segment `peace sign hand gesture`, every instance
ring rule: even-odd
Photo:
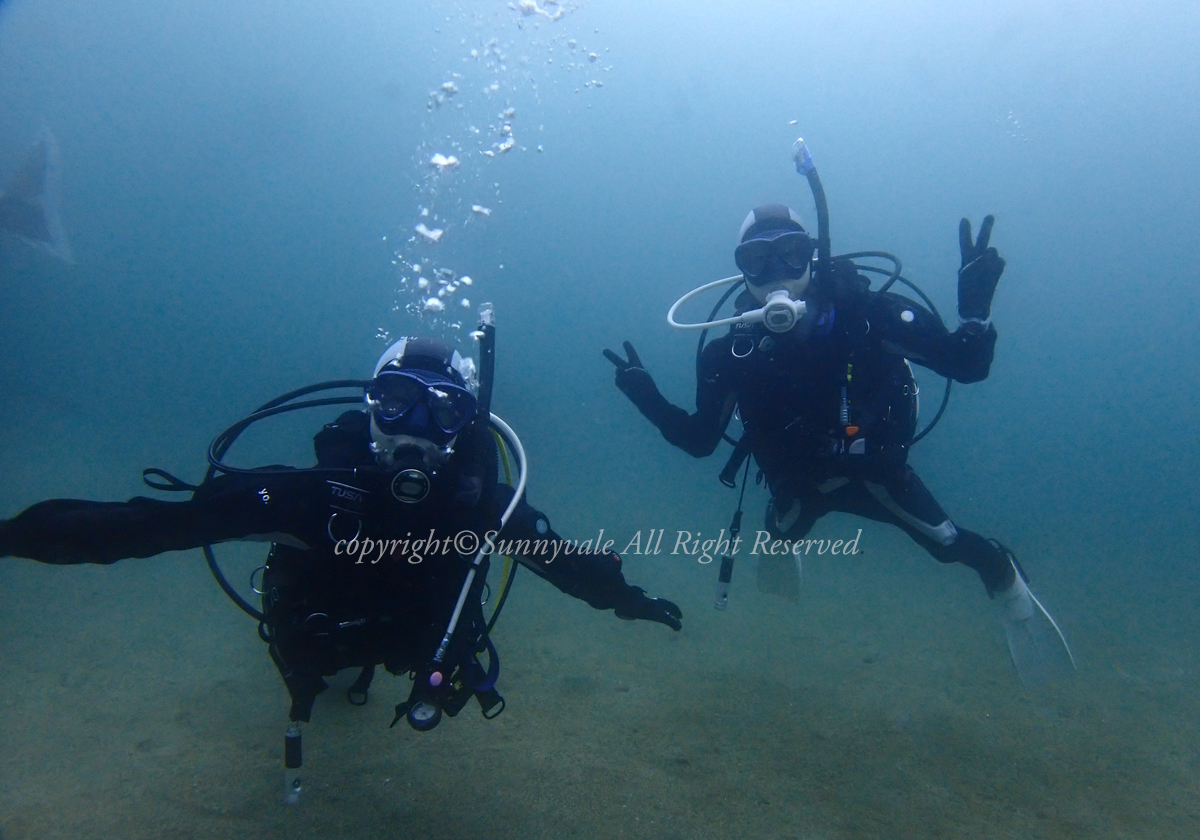
[[[605,357],[616,366],[615,377],[615,385],[636,405],[641,405],[644,400],[658,394],[657,389],[650,374],[646,371],[636,351],[630,342],[624,341],[623,346],[628,359],[624,359],[608,348],[603,351]]]
[[[988,246],[995,217],[987,215],[981,224],[978,238],[973,241],[971,222],[964,217],[960,223],[959,233],[962,262],[959,272],[958,301],[959,317],[964,321],[986,322],[990,315],[990,306],[999,280],[1005,268],[1005,260],[999,256],[997,249]]]

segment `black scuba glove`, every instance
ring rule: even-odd
[[[626,341],[622,343],[629,360],[622,359],[619,355],[608,349],[603,351],[605,357],[616,366],[615,377],[615,384],[637,407],[642,408],[655,398],[660,396],[657,388],[651,376],[644,368],[640,359],[631,343]]]
[[[681,629],[682,612],[678,606],[669,600],[658,598],[648,598],[642,588],[630,585],[618,598],[619,602],[615,608],[615,613],[618,618],[629,620],[648,620],[664,624],[676,631]]]
[[[958,307],[960,318],[964,321],[986,322],[990,315],[990,306],[999,280],[1005,267],[1005,261],[989,243],[994,217],[988,214],[982,222],[977,240],[973,241],[971,222],[965,218],[961,220],[959,229],[962,264],[958,274]]]

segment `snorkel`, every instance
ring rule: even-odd
[[[811,155],[803,139],[799,137],[792,147],[792,155],[798,172],[806,177],[812,193],[817,213],[818,228],[817,251],[817,262],[813,269],[814,280],[821,280],[820,272],[830,265],[831,253],[831,244],[829,230],[828,206],[823,186]]]

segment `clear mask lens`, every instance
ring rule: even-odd
[[[804,272],[808,267],[816,246],[806,232],[789,231],[770,238],[756,238],[740,244],[735,250],[735,263],[748,282],[753,283],[764,279],[772,265],[777,261],[788,275]]]
[[[370,388],[369,396],[376,404],[375,411],[378,418],[385,421],[394,421],[410,410],[422,397],[426,390],[425,384],[411,377],[385,374],[377,378]]]
[[[432,419],[439,429],[448,434],[457,433],[473,418],[476,408],[475,398],[470,392],[452,383],[431,376],[428,381],[412,371],[385,371],[375,378],[368,390],[368,395],[377,424],[386,434],[398,434],[405,431],[406,420],[418,404],[424,402]]]
[[[453,433],[459,431],[474,415],[476,408],[475,398],[468,392],[455,386],[443,386],[439,384],[429,386],[427,396],[429,407],[436,423],[445,431]]]

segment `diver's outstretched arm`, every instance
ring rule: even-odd
[[[583,600],[596,609],[613,609],[619,618],[649,620],[664,624],[675,630],[681,629],[682,613],[677,605],[666,599],[646,597],[645,590],[624,581],[621,557],[614,552],[597,550],[580,552],[575,544],[569,543],[551,529],[547,517],[522,500],[499,535],[500,543],[525,549],[514,553],[513,558],[567,594]],[[499,495],[505,505],[511,497],[512,489],[502,484]]]
[[[124,558],[145,558],[169,551],[183,550],[235,539],[262,539],[302,546],[314,545],[321,535],[312,523],[321,523],[320,494],[307,485],[312,481],[300,472],[295,476],[221,476],[199,487],[190,501],[172,502],[140,497],[124,502],[100,502],[58,498],[37,503],[10,520],[0,522],[0,556],[17,556],[53,564],[110,564]]]
[[[704,457],[714,452],[732,415],[736,399],[720,370],[718,345],[724,347],[724,341],[718,339],[709,344],[701,357],[696,399],[697,411],[693,415],[669,402],[659,391],[630,342],[623,343],[628,360],[607,349],[603,354],[616,367],[615,384],[661,432],[667,441],[696,457]]]

